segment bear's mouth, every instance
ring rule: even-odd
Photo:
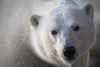
[[[63,57],[63,60],[72,62],[73,61],[78,57],[75,56],[71,58],[69,58]]]

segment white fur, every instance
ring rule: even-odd
[[[82,7],[80,7],[77,5],[76,5],[74,1],[66,0],[62,0],[57,3],[57,7],[55,4],[55,8],[53,8],[46,12],[44,13],[46,14],[42,15],[39,21],[39,25],[37,27],[34,31],[36,38],[34,37],[32,38],[34,43],[33,46],[36,52],[39,57],[47,62],[51,63],[55,65],[61,66],[76,67],[88,67],[89,55],[89,50],[93,44],[93,43],[95,39],[95,25],[93,21],[93,8],[90,4],[86,4]],[[63,50],[65,46],[70,46],[74,46],[76,48],[77,52],[76,51],[77,58],[73,61],[64,60],[62,57],[62,50]],[[52,29],[59,31],[57,36],[52,36],[51,33]],[[73,31],[73,27],[78,25],[79,27],[80,25],[80,30],[77,32]],[[71,45],[67,45],[66,44],[66,40],[68,40],[69,44]],[[87,7],[90,7],[88,11]],[[89,14],[88,12],[89,10]],[[34,45],[35,43],[35,47]]]

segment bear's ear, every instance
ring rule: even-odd
[[[33,28],[37,28],[38,24],[39,24],[40,16],[34,14],[34,15],[31,16],[30,21]]]
[[[83,5],[82,9],[84,10],[86,14],[92,17],[94,16],[94,10],[93,6],[89,3],[85,3],[87,4]]]

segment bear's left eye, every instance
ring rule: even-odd
[[[80,27],[78,26],[76,26],[72,29],[75,31],[79,31]]]
[[[52,30],[51,33],[53,35],[57,35],[57,31],[56,30]]]

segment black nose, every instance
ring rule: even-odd
[[[64,56],[70,60],[71,59],[75,56],[76,51],[74,47],[66,47],[65,49],[64,47],[63,54]]]

